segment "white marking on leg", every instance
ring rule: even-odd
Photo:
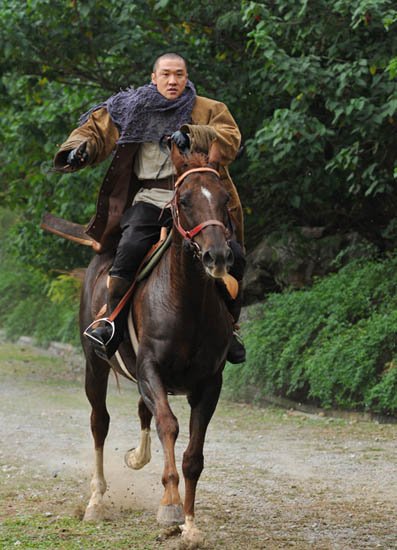
[[[210,191],[206,188],[202,187],[201,190],[201,191],[205,198],[206,197],[209,202],[210,204],[212,200],[212,195]]]
[[[106,481],[104,476],[103,461],[103,448],[95,450],[95,471],[90,485],[91,491],[91,497],[84,516],[84,520],[99,520],[104,519],[104,513],[103,496],[107,487]]]
[[[189,543],[192,547],[196,547],[202,544],[204,540],[202,535],[198,528],[195,526],[194,516],[187,515],[185,518],[185,523],[181,527],[182,533],[182,537],[184,541]]]
[[[141,431],[141,439],[138,447],[134,449],[129,450],[125,455],[125,462],[127,466],[131,468],[136,470],[140,469],[146,465],[151,459],[151,444],[150,429],[145,429]]]

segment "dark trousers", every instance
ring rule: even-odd
[[[134,279],[137,269],[148,251],[159,239],[160,231],[163,226],[168,227],[172,227],[172,219],[171,212],[168,208],[163,211],[159,208],[151,204],[144,202],[138,202],[126,210],[120,222],[122,233],[117,249],[113,265],[110,271],[111,276],[121,277],[130,281]]]
[[[148,251],[159,239],[161,227],[172,227],[172,218],[170,209],[163,210],[151,204],[144,202],[138,202],[126,210],[122,218],[120,223],[122,235],[118,245],[113,265],[110,271],[110,275],[123,278],[132,281],[140,264]],[[236,241],[232,240],[230,245],[234,255],[234,263],[230,272],[238,281],[242,280],[246,262],[242,248]]]

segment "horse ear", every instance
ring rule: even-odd
[[[172,143],[171,150],[171,159],[176,169],[178,175],[182,173],[186,168],[187,165],[185,156],[181,153],[179,149],[175,143]]]
[[[222,160],[222,156],[219,144],[217,140],[215,139],[212,143],[209,150],[208,157],[208,164],[210,164],[217,170],[219,170],[219,164],[220,166]]]

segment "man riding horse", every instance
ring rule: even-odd
[[[234,257],[231,273],[241,284],[245,263],[243,252],[243,216],[239,198],[226,166],[234,160],[239,149],[241,136],[237,125],[224,103],[197,95],[194,87],[188,78],[186,61],[179,54],[167,53],[156,59],[151,77],[151,84],[117,93],[101,104],[97,105],[81,117],[79,127],[72,132],[55,157],[54,164],[58,171],[69,172],[100,163],[113,153],[113,158],[99,193],[96,213],[86,231],[97,243],[97,253],[115,249],[115,257],[109,273],[107,315],[113,312],[131,285],[138,268],[149,249],[158,240],[161,228],[173,226],[169,205],[174,193],[173,189],[175,169],[170,158],[169,144],[174,143],[184,155],[193,152],[208,152],[214,139],[219,144],[222,160],[221,179],[230,196],[229,207],[233,235],[230,244]],[[106,324],[88,329],[85,334],[96,344],[100,343],[109,358],[114,354],[123,337],[127,307],[115,319],[116,332],[112,334],[112,325]],[[245,349],[235,330],[230,343],[227,359],[234,364],[245,361]],[[233,323],[237,323],[241,307],[241,287],[235,300],[223,292]]]

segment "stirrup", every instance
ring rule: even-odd
[[[101,318],[95,320],[84,330],[83,335],[93,342],[97,346],[98,346],[106,352],[106,348],[112,340],[114,338],[116,330],[114,321],[111,321],[107,318]],[[112,330],[111,335],[106,342],[103,342],[91,334],[89,331],[98,327],[96,325],[101,323],[106,323],[110,326]]]
[[[243,340],[241,336],[235,328],[232,333],[232,334],[227,355],[227,361],[232,364],[240,364],[245,362],[246,358],[246,352]]]
[[[239,328],[234,328],[232,334],[235,337],[239,344],[242,344],[240,345],[244,346],[244,342],[242,337],[239,331]]]

